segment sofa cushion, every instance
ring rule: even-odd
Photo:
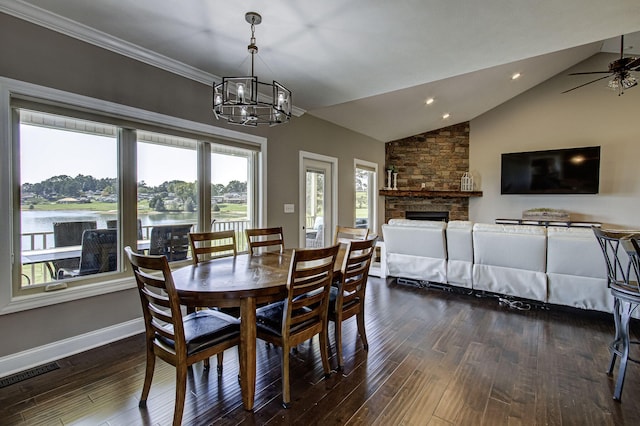
[[[473,288],[481,290],[547,302],[546,252],[546,231],[544,227],[513,225],[475,224],[473,230],[474,261],[473,270]]]
[[[607,279],[607,274],[606,266],[600,246],[591,229],[578,228],[550,227],[547,232],[548,239],[547,264],[547,272],[591,277],[596,278]]]
[[[473,223],[469,221],[451,221],[447,223],[446,233],[447,255],[447,279],[450,284],[468,288],[472,288],[473,243],[472,240],[472,233]]]
[[[476,223],[473,228],[474,263],[511,268],[542,272],[546,272],[546,232],[544,227],[536,226],[483,224]]]
[[[393,276],[442,283],[447,283],[446,268],[446,252],[445,232],[446,222],[424,221],[411,221],[421,223],[420,226],[409,226],[405,223],[400,225],[386,224],[382,226],[386,255],[387,269],[388,275]]]
[[[600,247],[592,230],[583,228],[549,227],[547,231],[547,271],[549,290],[548,299],[549,303],[576,307],[577,308],[611,312],[613,305],[613,299],[607,284],[607,277],[605,261]]]

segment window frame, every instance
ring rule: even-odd
[[[370,201],[368,209],[371,216],[371,222],[368,227],[370,233],[374,234],[377,233],[378,225],[378,195],[377,191],[378,185],[378,164],[373,162],[354,158],[354,169],[353,173],[354,183],[354,197],[353,201],[354,215],[354,227],[355,225],[355,212],[357,205],[357,192],[355,186],[356,170],[359,169],[370,171],[374,173],[371,180],[368,185],[368,198]]]
[[[266,223],[267,153],[267,138],[162,114],[8,78],[0,76],[0,151],[9,154],[0,157],[0,216],[6,220],[0,220],[0,239],[10,243],[0,245],[0,309],[0,315],[32,309],[133,288],[136,282],[128,272],[121,253],[122,272],[114,275],[110,274],[103,279],[91,279],[85,284],[54,291],[22,295],[15,295],[13,283],[20,279],[20,240],[13,235],[13,229],[18,229],[19,215],[14,213],[19,201],[20,181],[16,164],[19,154],[13,147],[14,126],[19,125],[10,102],[13,97],[30,100],[45,105],[49,104],[74,111],[87,112],[129,123],[140,123],[143,130],[150,125],[157,131],[176,132],[186,132],[203,143],[218,143],[246,147],[257,152],[254,170],[257,175],[256,200],[256,221],[261,224]],[[129,149],[132,144],[120,144],[119,160],[130,155],[118,165],[122,205],[120,209],[123,216],[131,215],[135,218],[136,196],[126,204],[125,198],[137,193],[137,178],[135,148]],[[119,124],[120,130],[126,130],[130,125]],[[126,234],[121,238],[126,243]]]

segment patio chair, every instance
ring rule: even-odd
[[[143,237],[142,226],[141,219],[137,219],[137,239],[142,241]],[[117,228],[117,225],[118,221],[114,219],[114,220],[106,220],[107,228],[111,229],[112,228]]]
[[[151,231],[149,255],[165,255],[169,261],[183,260],[187,258],[189,247],[189,240],[188,235],[192,226],[191,224],[183,224],[179,225],[166,225],[154,226]]]
[[[82,247],[80,260],[75,269],[69,268],[62,268],[58,270],[58,279],[69,278],[80,276],[102,273],[117,270],[118,262],[118,248],[117,239],[118,237],[116,229],[97,229],[95,230],[85,230],[82,235]]]
[[[97,229],[96,221],[72,221],[68,222],[57,222],[53,224],[54,246],[57,247],[64,247],[81,245],[84,230]],[[70,269],[74,269],[78,268],[78,258],[74,259],[68,259],[52,261],[53,268],[52,273],[52,278],[57,279],[59,270],[63,268]]]

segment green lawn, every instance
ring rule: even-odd
[[[117,211],[117,203],[91,202],[93,203],[73,203],[67,204],[49,203],[45,203],[29,205],[21,205],[21,210],[50,211],[77,210],[106,211]]]
[[[118,208],[117,203],[91,202],[93,203],[76,203],[64,204],[50,203],[34,204],[32,209],[30,205],[22,205],[21,209],[25,211],[31,210],[38,211],[52,211],[85,210],[100,212],[116,212]],[[247,204],[224,204],[222,203],[217,205],[221,210],[217,212],[212,212],[212,217],[218,219],[232,219],[246,217],[247,213]],[[148,214],[153,212],[148,207],[148,203],[145,201],[138,203],[138,214]]]

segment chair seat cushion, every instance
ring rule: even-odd
[[[239,327],[240,321],[236,318],[218,311],[210,310],[200,310],[183,317],[183,324],[188,355],[192,354],[212,346],[239,335]],[[175,349],[173,340],[157,334],[156,338],[165,345]],[[172,325],[167,325],[168,329],[172,328]]]
[[[260,308],[256,311],[256,318],[258,331],[266,332],[266,333],[277,336],[282,336],[282,328],[283,314],[286,301],[279,301]],[[295,325],[290,331],[293,333],[305,327],[310,323],[314,323],[316,321],[308,321]],[[308,312],[312,310],[304,306],[301,310]]]
[[[631,280],[629,284],[621,283],[611,283],[611,289],[614,296],[618,293],[623,294],[627,296],[639,298],[639,302],[640,300],[640,288],[639,284]]]

